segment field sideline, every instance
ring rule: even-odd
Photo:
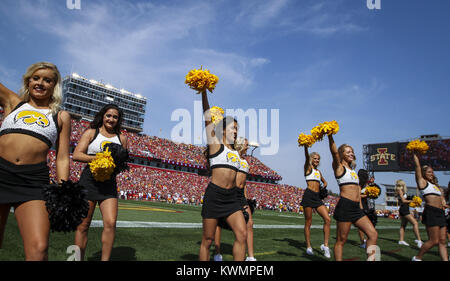
[[[119,200],[119,211],[115,243],[112,254],[111,260],[122,261],[128,260],[149,261],[197,261],[202,230],[201,225],[200,207],[194,206],[141,201],[131,201]],[[316,214],[313,218],[313,227],[311,231],[312,242],[315,255],[311,256],[306,255],[306,247],[303,231],[304,217],[299,214],[257,210],[254,215],[255,228],[254,233],[255,257],[260,261],[324,261],[328,260],[321,254],[320,247],[323,238],[321,218]],[[378,245],[381,250],[381,261],[409,261],[418,252],[411,226],[408,226],[405,240],[412,246],[408,247],[397,245],[400,220],[379,218],[377,228],[379,234]],[[14,215],[11,213],[8,219],[3,246],[0,250],[0,261],[19,261],[24,260],[23,247],[22,242]],[[49,261],[66,261],[69,255],[65,252],[69,246],[73,244],[74,234],[70,233],[54,233],[50,234]],[[91,261],[99,260],[101,253],[101,237],[102,225],[100,211],[97,207],[89,233],[89,239],[86,255],[86,260]],[[365,250],[359,247],[359,238],[357,230],[352,229],[344,249],[344,259],[351,261],[362,261],[366,259]],[[229,231],[222,231],[222,253],[225,261],[232,261],[232,254],[233,234]],[[441,261],[438,252],[436,247],[424,255],[424,260]],[[332,221],[332,228],[329,244],[332,249],[335,239],[335,221]],[[420,224],[421,235],[423,240],[427,239],[425,228]],[[211,256],[215,248],[211,248]]]

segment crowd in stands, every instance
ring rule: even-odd
[[[422,165],[430,165],[435,170],[447,170],[450,165],[450,139],[445,139],[439,140],[426,141],[429,147],[429,149],[426,154],[420,156],[420,160]],[[399,162],[400,170],[414,170],[414,164],[412,156],[413,155],[406,150],[406,143],[401,143],[399,146]]]
[[[123,172],[117,176],[117,181],[119,189],[119,194],[122,199],[148,200],[171,203],[201,205],[204,193],[210,178],[192,173],[169,170],[139,165],[129,164],[131,170]],[[257,209],[274,210],[288,212],[302,212],[300,205],[304,190],[295,186],[250,182],[247,185],[249,199],[256,199],[257,203]],[[85,164],[71,160],[71,181],[78,181]],[[49,151],[48,163],[51,173],[51,178],[56,181],[55,151]],[[332,213],[337,202],[337,197],[329,196],[325,201]]]
[[[129,164],[131,170],[123,172],[117,176],[120,198],[131,200],[147,200],[165,202],[177,204],[187,204],[198,205],[202,204],[204,192],[209,182],[209,178],[197,174],[137,165]],[[182,161],[186,158],[193,159],[193,163],[204,165],[203,151],[201,147],[183,144],[177,144],[168,140],[124,131],[128,138],[130,152],[135,155],[144,156],[142,151],[149,151],[154,158]],[[248,197],[257,200],[257,209],[272,210],[283,212],[289,212],[302,213],[303,209],[300,205],[303,195],[304,189],[294,186],[283,184],[272,184],[256,182],[247,182]],[[89,125],[89,122],[72,120],[72,128],[71,143],[75,146],[80,136]],[[277,175],[255,157],[248,156],[247,159],[257,172],[267,175]],[[70,158],[71,181],[78,181],[86,164],[74,161]],[[50,178],[56,182],[55,150],[50,150],[48,157],[48,164],[50,168]],[[324,201],[331,215],[338,202],[338,197],[329,195]],[[378,215],[395,218],[395,212],[387,211],[377,211]]]
[[[171,161],[181,165],[192,166],[200,168],[206,168],[206,159],[203,154],[205,147],[181,143],[176,143],[170,140],[161,138],[154,136],[150,136],[143,134],[140,135],[129,131],[123,130],[128,140],[128,147],[130,154],[142,157],[148,157],[158,159],[165,161]],[[276,172],[268,167],[255,157],[251,156],[245,156],[246,160],[250,163],[250,174],[279,179],[282,179]],[[82,134],[89,126],[89,122],[84,120],[76,120],[72,119],[72,126],[71,143],[74,147]]]

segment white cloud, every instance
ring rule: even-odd
[[[244,5],[247,7],[242,11],[238,18],[247,18],[251,26],[256,28],[260,28],[269,25],[273,20],[279,16],[288,3],[288,0],[271,0],[261,1],[258,0],[254,1],[245,1]]]

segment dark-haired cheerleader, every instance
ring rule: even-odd
[[[239,154],[240,158],[240,165],[239,170],[236,177],[236,182],[237,200],[243,209],[245,213],[247,224],[247,245],[248,255],[245,261],[256,261],[256,258],[254,257],[253,232],[253,212],[254,206],[248,206],[252,204],[252,202],[246,198],[248,198],[247,194],[246,181],[249,170],[249,164],[244,158],[247,152],[248,146],[248,140],[242,137],[238,137],[235,143],[235,147]],[[223,220],[219,220],[219,225],[216,229],[215,241],[215,246],[216,254],[214,257],[214,261],[222,261],[222,256],[220,252],[220,243],[222,227],[230,228]]]
[[[69,179],[69,141],[71,129],[70,115],[66,112],[59,110],[62,96],[60,73],[54,64],[46,62],[41,62],[29,66],[22,80],[21,96],[8,89],[0,83],[0,105],[4,111],[4,118],[0,131],[0,222],[4,225],[0,227],[0,231],[4,230],[4,226],[10,207],[14,206],[14,212],[23,242],[26,260],[47,260],[50,225],[49,215],[44,198],[44,186],[50,184],[49,171],[47,164],[47,154],[52,147],[56,147],[56,173],[58,182]]]
[[[110,179],[103,182],[95,180],[88,164],[84,169],[80,178],[80,184],[86,187],[88,192],[86,197],[89,201],[89,211],[87,216],[78,227],[75,236],[75,244],[80,248],[81,258],[83,261],[88,239],[88,231],[97,204],[98,202],[103,221],[102,244],[102,253],[101,260],[106,261],[110,259],[112,249],[115,237],[116,224],[118,211],[116,173],[113,173]],[[106,146],[110,143],[120,145],[126,149],[127,147],[127,138],[121,132],[121,124],[123,117],[123,113],[121,109],[112,103],[103,107],[96,115],[89,128],[82,135],[73,153],[73,160],[86,163],[89,163],[96,159],[96,154],[104,151]]]
[[[324,241],[320,247],[327,259],[331,257],[328,245],[330,230],[330,226],[331,220],[327,210],[320,196],[320,183],[323,182],[323,188],[327,188],[327,183],[318,169],[320,162],[320,155],[316,152],[308,153],[308,149],[305,145],[305,157],[304,174],[306,179],[307,187],[304,193],[301,204],[304,208],[305,220],[304,234],[307,248],[306,253],[309,255],[314,255],[311,245],[310,234],[310,230],[312,223],[312,212],[314,208],[322,218],[324,223],[323,225]]]
[[[205,116],[205,124],[208,144],[206,150],[207,159],[211,172],[211,180],[205,191],[202,208],[203,228],[202,239],[200,247],[199,256],[199,261],[210,261],[209,250],[215,235],[216,228],[220,218],[225,218],[226,222],[231,228],[235,236],[235,241],[233,247],[233,257],[234,261],[243,261],[245,257],[247,234],[247,229],[245,219],[240,205],[236,198],[236,189],[235,184],[237,172],[240,166],[240,158],[234,146],[237,135],[238,125],[236,120],[229,116],[222,119],[216,127],[212,121],[211,114],[206,91],[203,91],[202,96],[203,109]]]
[[[449,207],[446,203],[441,190],[437,184],[437,181],[431,166],[425,166],[421,167],[419,158],[416,151],[413,156],[415,167],[415,177],[418,188],[425,202],[424,210],[422,216],[422,223],[425,224],[429,240],[423,243],[423,244],[419,251],[418,255],[412,258],[413,261],[421,261],[424,254],[434,246],[438,246],[440,255],[443,261],[448,261],[448,258],[446,244],[447,226],[444,209]]]

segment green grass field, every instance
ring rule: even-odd
[[[118,220],[130,222],[191,223],[196,225],[187,228],[149,227],[122,227],[118,224],[111,260],[130,261],[197,261],[202,229],[197,225],[201,224],[200,207],[162,203],[120,200]],[[321,254],[320,247],[323,237],[321,227],[311,229],[312,242],[315,255],[311,256],[306,255],[303,228],[265,228],[269,226],[302,226],[304,222],[303,215],[257,210],[254,215],[255,226],[254,235],[255,257],[260,261],[323,261],[328,260]],[[379,235],[378,245],[381,250],[381,261],[410,261],[412,257],[418,253],[412,228],[408,226],[405,239],[411,246],[409,247],[398,245],[398,229],[400,221],[391,219],[379,218],[377,226]],[[0,261],[24,261],[23,246],[14,215],[11,213],[8,220],[3,246],[0,250]],[[50,233],[49,260],[58,261],[64,261],[70,256],[65,251],[73,243],[74,233]],[[86,260],[91,261],[99,260],[101,255],[101,237],[102,227],[95,227],[95,220],[101,220],[100,210],[96,208],[94,220],[89,232],[89,239],[86,254]],[[359,247],[359,237],[356,229],[352,229],[344,249],[344,259],[349,260],[362,261],[366,259],[365,250]],[[234,239],[231,231],[222,231],[222,253],[225,261],[232,261],[232,246]],[[424,260],[436,261],[440,260],[437,248],[434,248],[424,256]],[[333,220],[329,244],[332,250],[335,240],[335,223]],[[322,220],[318,215],[314,215],[313,225],[321,226]],[[427,237],[424,227],[420,225],[421,237],[425,241]],[[215,248],[211,247],[211,256]],[[332,253],[331,260],[335,260]]]

